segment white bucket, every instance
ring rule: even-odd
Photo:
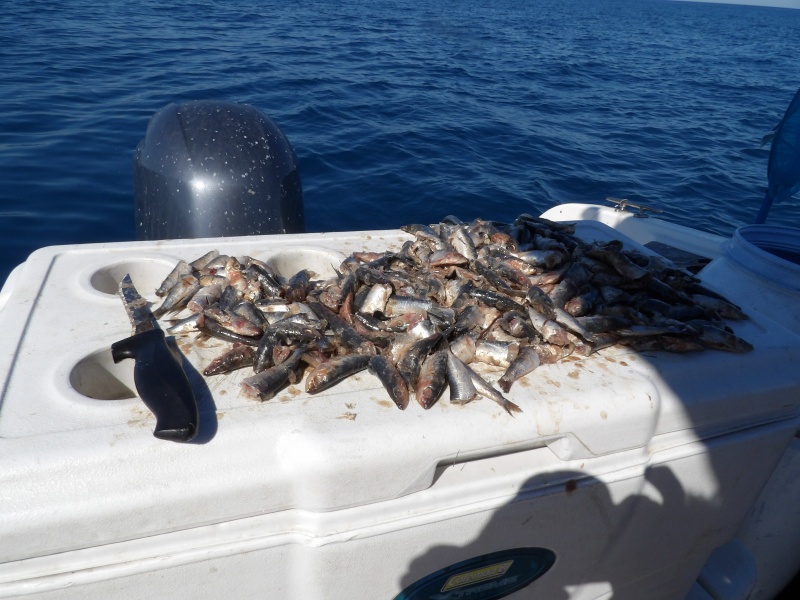
[[[726,252],[727,258],[745,268],[753,271],[762,277],[789,289],[800,289],[800,229],[789,227],[769,225],[748,225],[737,229]]]
[[[744,312],[757,311],[800,335],[800,229],[773,225],[748,225],[737,229],[721,257],[713,261],[700,273],[703,283],[726,296],[739,298]]]

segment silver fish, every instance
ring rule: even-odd
[[[192,274],[192,267],[185,261],[181,259],[163,281],[159,287],[155,292],[157,296],[161,297],[165,296],[170,289],[176,284],[181,277]]]
[[[715,311],[723,318],[734,320],[744,320],[748,318],[746,314],[737,306],[724,300],[701,294],[692,294],[691,297],[694,302],[703,308]]]
[[[569,344],[569,340],[563,328],[554,321],[549,319],[531,308],[528,308],[528,314],[532,325],[543,338],[551,344],[565,346]]]
[[[223,290],[223,286],[218,283],[212,285],[201,287],[199,288],[188,302],[187,307],[190,311],[197,313],[203,311],[203,310],[219,300]]]
[[[408,407],[410,396],[407,385],[402,377],[394,366],[387,359],[380,355],[375,355],[370,360],[368,366],[369,372],[375,375],[379,379],[389,395],[399,409],[404,410]]]
[[[479,395],[472,380],[471,372],[461,360],[449,350],[447,353],[447,378],[450,391],[450,402],[457,404],[465,404],[472,401]]]
[[[419,376],[417,379],[415,391],[415,398],[422,408],[427,410],[436,403],[447,385],[447,364],[449,351],[441,350],[427,357],[420,370]]]
[[[541,359],[533,347],[527,346],[520,349],[518,354],[498,381],[498,385],[505,393],[509,392],[512,385],[515,381],[536,369],[541,363]]]
[[[467,365],[464,365],[469,372],[473,383],[478,393],[492,400],[497,403],[512,416],[516,412],[523,412],[519,406],[505,398],[499,391],[495,389],[478,374]]]
[[[358,312],[372,315],[383,312],[392,293],[392,289],[390,285],[377,283],[371,287]]]
[[[493,341],[484,339],[479,339],[476,344],[476,347],[474,360],[499,367],[508,368],[511,363],[516,357],[519,351],[520,345],[518,341],[508,342]]]
[[[170,289],[161,305],[157,309],[153,311],[154,316],[158,318],[171,311],[177,311],[185,304],[200,287],[199,281],[192,275],[185,275],[179,279],[177,283]]]
[[[197,259],[193,261],[190,265],[193,270],[199,271],[208,265],[208,263],[220,255],[217,249],[213,249]]]
[[[243,391],[248,395],[257,397],[262,401],[266,401],[274,397],[289,381],[290,376],[299,363],[305,348],[298,348],[291,356],[281,363],[243,380],[241,384]]]
[[[349,354],[337,357],[324,362],[314,369],[307,375],[305,387],[307,393],[312,394],[318,393],[327,389],[333,386],[354,374],[367,368],[373,356],[361,354]]]

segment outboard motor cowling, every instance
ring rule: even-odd
[[[275,123],[260,111],[250,106],[221,101],[194,101],[165,106],[151,118],[144,138],[134,152],[134,166],[137,239],[161,239],[211,237],[304,232],[302,189],[296,155],[288,140]]]

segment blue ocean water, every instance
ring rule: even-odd
[[[0,281],[33,250],[49,245],[134,239],[132,153],[153,114],[168,103],[199,99],[219,99],[251,104],[271,116],[289,138],[299,157],[308,231],[392,228],[410,222],[435,222],[446,214],[509,220],[521,212],[537,212],[564,201],[601,201],[607,196],[625,197],[664,209],[664,218],[724,234],[754,219],[765,192],[768,150],[760,141],[783,114],[800,83],[800,10],[653,0],[424,1],[321,2],[112,0],[50,0],[3,4],[0,39]],[[769,220],[800,226],[800,201],[775,206]]]

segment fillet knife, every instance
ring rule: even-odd
[[[134,380],[137,392],[147,407],[152,411],[156,418],[155,438],[179,442],[191,441],[198,431],[199,411],[191,386],[178,358],[168,345],[164,333],[150,309],[147,302],[137,291],[129,274],[120,281],[118,294],[122,300],[133,327],[132,336],[111,345],[112,357],[115,363],[128,358],[135,359]]]

